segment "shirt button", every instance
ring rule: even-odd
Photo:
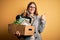
[[[34,33],[36,33],[35,31]]]
[[[37,37],[34,38],[37,39]]]

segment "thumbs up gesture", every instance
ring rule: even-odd
[[[45,18],[46,14],[45,12],[42,16],[41,14],[41,19],[44,20],[46,20],[46,16]]]

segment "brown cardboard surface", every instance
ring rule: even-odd
[[[12,24],[8,24],[8,32],[12,34],[15,34],[16,31],[19,31],[21,35],[26,36],[30,36],[34,34],[34,27],[32,26],[28,26],[22,25]]]

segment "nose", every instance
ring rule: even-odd
[[[31,11],[35,10],[33,9],[35,8],[31,8]]]

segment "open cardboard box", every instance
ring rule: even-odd
[[[28,26],[16,24],[8,24],[8,32],[12,34],[15,34],[16,31],[19,31],[21,35],[26,36],[30,36],[34,34],[34,29],[36,29],[32,26]]]

